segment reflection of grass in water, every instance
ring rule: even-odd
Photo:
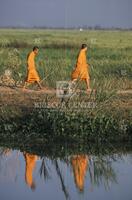
[[[3,146],[4,147],[0,148],[1,155],[6,151],[8,145],[8,148],[18,149],[21,151],[25,151],[32,154],[36,154],[42,157],[42,161],[40,169],[40,176],[46,181],[49,177],[52,181],[52,171],[50,167],[49,166],[49,160],[51,160],[52,166],[55,168],[64,193],[68,200],[69,194],[70,196],[69,190],[65,184],[65,180],[63,174],[63,170],[61,170],[59,161],[61,161],[69,167],[71,164],[71,160],[70,158],[74,155],[80,155],[78,154],[88,155],[89,161],[89,165],[87,173],[89,173],[90,180],[91,184],[92,187],[97,186],[104,185],[107,190],[111,189],[110,188],[110,184],[115,183],[117,183],[118,179],[117,181],[116,175],[112,166],[112,163],[121,159],[123,155],[127,154],[132,152],[131,147],[131,145],[125,144],[127,145],[117,144],[112,146],[112,144],[108,143],[105,144],[89,143],[85,145],[84,143],[76,144],[60,144],[56,145],[55,143],[50,146],[44,146],[43,141],[42,143],[35,141],[34,143],[30,141],[30,145],[29,143],[20,143],[16,142],[11,144],[11,142],[7,143],[6,144],[4,140]],[[0,146],[2,145],[1,143]]]
[[[90,177],[91,185],[99,187],[99,186],[104,185],[105,189],[109,190],[110,188],[110,184],[117,183],[118,180],[117,180],[115,172],[112,166],[112,162],[118,161],[118,160],[122,159],[123,154],[125,146],[123,144],[123,149],[121,150],[120,151],[121,145],[116,149],[114,149],[113,153],[108,147],[108,145],[104,146],[104,150],[103,153],[105,154],[100,153],[99,151],[102,146],[98,147],[98,149],[96,144],[94,147],[94,152],[97,152],[96,156],[92,153],[93,151],[89,152],[88,157],[90,158],[89,163],[88,171],[89,175],[90,173],[92,174]],[[69,148],[68,149],[66,145],[66,149],[65,149],[63,144],[64,151],[61,158],[57,155],[61,153],[60,149],[55,149],[59,146],[54,145],[56,146],[49,147],[43,149],[46,155],[43,154],[41,166],[40,171],[40,175],[43,176],[44,174],[44,181],[45,181],[50,177],[52,181],[52,177],[54,176],[50,167],[49,166],[49,160],[51,160],[53,165],[52,165],[56,171],[57,174],[60,182],[61,182],[62,189],[65,195],[66,199],[70,199],[69,186],[68,187],[64,184],[66,180],[64,178],[63,171],[59,164],[60,164],[59,160],[63,162],[63,164],[70,166],[71,162],[70,161],[70,157],[74,155],[78,155],[80,151],[80,147],[75,149],[73,147]],[[0,160],[1,162],[1,157],[7,150],[7,146],[6,148],[2,147],[1,149],[0,147]],[[48,154],[51,148],[56,155],[55,154],[55,158],[53,154]],[[35,144],[34,146],[32,143],[32,147],[36,150]],[[28,152],[32,153],[31,152],[30,148],[28,148]],[[84,146],[87,148],[88,146],[89,145]],[[88,189],[84,188],[84,191]],[[83,152],[82,150],[83,154],[84,156],[84,150]],[[93,145],[90,146],[93,148]],[[127,149],[126,147],[126,151],[127,153]],[[92,156],[89,155],[92,154]],[[39,149],[39,144],[38,147]]]
[[[48,180],[50,177],[49,167],[47,167],[46,160],[45,158],[42,158],[42,163],[40,169],[40,176],[43,176],[44,180]]]
[[[53,174],[51,169],[49,166],[49,160],[51,160],[52,165],[55,169],[58,176],[58,178],[61,184],[62,190],[64,193],[66,199],[70,199],[70,195],[69,190],[66,184],[65,183],[66,180],[63,178],[66,176],[64,176],[62,168],[61,169],[59,160],[68,166],[72,165],[71,164],[71,159],[69,158],[73,156],[73,153],[70,152],[70,154],[67,158],[67,153],[65,150],[65,155],[62,155],[62,158],[55,157],[52,155],[43,156],[42,158],[40,170],[39,169],[40,175],[43,179],[44,177],[44,181],[45,181],[50,178],[52,181],[53,176],[51,175]],[[116,176],[110,164],[110,167],[109,165],[109,158],[112,163],[113,160],[115,160],[113,155],[112,159],[110,156],[108,159],[103,156],[100,155],[92,158],[92,164],[89,159],[89,165],[88,170],[87,168],[89,174],[90,174],[92,170],[94,174],[90,177],[91,184],[92,186],[94,182],[95,186],[97,184],[98,186],[102,184],[102,183],[106,184],[109,182],[110,182],[114,183],[116,178],[115,178]],[[5,153],[10,150],[11,149],[9,149],[2,147],[0,149],[0,161],[2,161],[2,157],[5,156]],[[69,150],[73,151],[74,151],[74,147]],[[93,179],[94,177],[94,181],[93,183]],[[85,187],[84,190],[82,191],[85,191]],[[49,146],[48,149],[49,151]],[[77,151],[76,153],[78,154]],[[66,149],[68,150],[70,149]],[[117,156],[116,154],[115,156]],[[15,160],[14,161],[15,163]]]
[[[120,155],[118,159],[117,159],[117,155],[107,156],[100,155],[98,156],[92,156],[92,162],[90,157],[89,161],[89,165],[88,170],[87,168],[89,175],[92,188],[93,187],[95,186],[99,187],[100,185],[104,185],[105,189],[108,190],[110,189],[110,185],[117,182],[116,174],[113,168],[112,167],[112,162],[115,162],[115,160],[121,159],[122,156]],[[70,199],[70,195],[68,189],[65,184],[65,180],[63,174],[63,170],[60,170],[60,167],[58,162],[58,158],[54,158],[53,163],[54,168],[55,166],[56,172],[61,183],[62,189],[66,198],[66,199]],[[66,165],[70,166],[71,162],[70,161],[70,155],[68,160],[68,158],[62,158],[61,161],[63,161]],[[44,165],[46,166],[46,161],[44,157],[43,158],[41,168],[41,170],[44,170],[43,173],[45,173],[45,168]],[[45,181],[47,176],[50,176],[48,171],[46,176],[45,175]],[[82,192],[86,189],[84,187],[84,189]],[[50,171],[52,174],[51,168]],[[44,163],[45,161],[45,165]],[[42,173],[41,174],[42,176]]]
[[[95,185],[99,186],[100,184],[104,184],[106,190],[110,189],[111,182],[112,183],[117,183],[116,175],[112,167],[112,161],[109,157],[109,159],[102,157],[96,157],[96,159],[94,163],[93,161],[94,169],[94,176],[93,174],[94,179],[93,181]]]

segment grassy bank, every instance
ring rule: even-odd
[[[131,118],[132,114],[130,109],[119,104],[120,100],[116,99],[115,97],[111,98],[107,98],[103,101],[98,98],[93,101],[86,96],[78,97],[76,96],[72,99],[68,101],[67,100],[55,102],[55,97],[51,96],[47,96],[43,97],[43,101],[39,103],[35,103],[35,107],[19,107],[5,106],[1,108],[0,123],[0,138],[13,141],[19,142],[39,140],[43,141],[45,144],[57,142],[102,142],[119,142],[127,141],[127,142],[132,140],[132,127]],[[51,107],[53,101],[54,103],[54,107]],[[49,97],[50,101],[48,99]]]

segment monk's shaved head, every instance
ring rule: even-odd
[[[87,48],[87,44],[82,44],[81,49],[83,49]]]
[[[33,49],[33,51],[38,50],[40,48],[38,46],[34,46]]]

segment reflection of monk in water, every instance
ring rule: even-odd
[[[71,161],[72,166],[73,168],[74,178],[77,188],[81,191],[83,191],[84,187],[85,178],[87,170],[88,164],[88,156],[84,155],[74,155],[76,156],[72,156]]]
[[[35,187],[35,183],[33,179],[33,173],[36,163],[36,162],[38,158],[36,155],[33,155],[28,153],[24,153],[24,155],[26,163],[25,176],[25,180],[28,186],[30,186],[32,190],[34,190],[36,186]]]

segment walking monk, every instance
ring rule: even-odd
[[[39,49],[36,45],[34,48],[33,46],[33,51],[30,53],[29,54],[27,58],[27,75],[24,85],[23,90],[25,89],[27,84],[30,83],[28,84],[33,83],[37,83],[40,89],[42,89],[42,87],[40,83],[40,78],[37,71],[36,70],[35,61],[35,57],[38,53]]]
[[[86,44],[82,44],[82,46],[78,56],[77,61],[75,68],[72,73],[72,81],[83,80],[85,81],[87,88],[88,93],[91,89],[90,88],[90,82],[89,69],[89,65],[87,63],[86,54],[87,50],[87,46]]]

